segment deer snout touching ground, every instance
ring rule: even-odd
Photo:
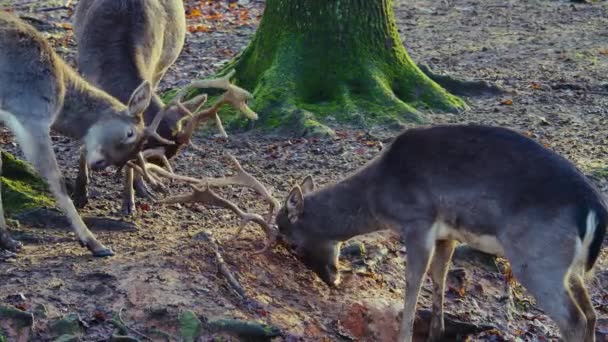
[[[563,339],[568,342],[595,341],[596,314],[584,284],[584,274],[592,269],[598,257],[608,222],[608,211],[603,198],[587,178],[569,161],[525,136],[505,128],[475,125],[455,125],[413,129],[400,134],[383,153],[354,174],[333,185],[317,190],[310,176],[292,189],[276,217],[280,238],[293,248],[295,254],[327,284],[336,284],[339,243],[355,236],[389,228],[401,234],[406,250],[405,298],[399,341],[412,342],[417,300],[424,277],[427,273],[433,282],[433,299],[429,341],[440,341],[444,332],[443,306],[446,278],[453,252],[459,241],[482,251],[503,256],[509,260],[515,277],[534,297],[559,328]]]

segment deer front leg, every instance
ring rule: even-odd
[[[86,162],[86,156],[83,148],[80,152],[78,174],[75,182],[72,196],[74,204],[77,208],[84,208],[88,203],[88,190],[87,190],[89,175],[89,171],[88,166]]]
[[[456,242],[452,240],[441,240],[436,242],[435,246],[435,250],[430,267],[429,273],[433,283],[432,311],[432,315],[428,340],[430,342],[436,342],[440,341],[445,331],[443,312],[445,284],[450,263],[451,258],[455,248]]]
[[[406,283],[405,302],[398,341],[401,342],[412,342],[414,323],[416,315],[416,306],[422,282],[429,265],[429,261],[433,253],[434,244],[429,246],[424,243],[428,241],[429,230],[430,224],[424,230],[414,228],[413,232],[404,236],[406,248]]]
[[[14,240],[9,236],[6,222],[4,216],[1,194],[1,188],[0,191],[0,249],[8,250],[9,251],[14,252],[18,251],[22,248],[22,244],[18,241]],[[0,154],[0,176],[2,172],[2,157]]]
[[[19,124],[15,121],[11,122],[12,131],[16,134],[18,142],[27,158],[47,181],[48,185],[56,200],[58,205],[67,216],[73,229],[82,245],[87,247],[95,257],[104,257],[114,255],[113,251],[100,243],[86,226],[76,209],[66,190],[55,156],[52,146],[52,142],[48,132],[49,128],[35,123],[31,123],[27,126]]]
[[[134,176],[133,168],[126,166],[123,181],[123,190],[122,207],[121,211],[123,215],[128,216],[132,215],[134,211],[135,205],[135,200],[133,184]]]

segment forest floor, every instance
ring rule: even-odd
[[[128,328],[121,332],[146,341],[135,330],[154,340],[178,340],[180,336],[190,336],[188,313],[192,312],[204,322],[225,318],[262,322],[278,327],[284,334],[277,340],[336,341],[381,341],[393,336],[404,292],[404,249],[392,233],[379,233],[356,239],[367,247],[364,263],[352,256],[341,258],[345,277],[339,289],[330,289],[281,247],[262,255],[250,254],[262,246],[263,232],[251,224],[238,239],[229,240],[239,226],[238,218],[226,211],[197,205],[165,206],[140,201],[133,226],[122,229],[93,229],[99,239],[118,254],[107,259],[93,259],[64,224],[58,228],[12,227],[11,234],[24,242],[24,250],[14,259],[0,261],[0,303],[34,312],[35,329],[19,329],[13,319],[0,318],[0,328],[9,341],[50,341],[69,330],[58,329],[57,319],[77,313],[78,335],[85,341],[107,341],[117,328],[111,321],[118,313]],[[403,41],[415,62],[429,64],[433,70],[464,78],[490,81],[510,91],[505,96],[465,98],[472,109],[462,114],[426,113],[431,123],[479,123],[500,125],[520,130],[571,160],[592,177],[605,194],[608,189],[607,155],[608,115],[608,2],[574,3],[566,1],[468,0],[397,0],[395,11]],[[338,137],[323,139],[273,137],[250,133],[233,133],[227,141],[201,135],[194,140],[206,153],[187,148],[175,161],[175,171],[194,176],[223,176],[231,171],[220,157],[227,152],[234,154],[248,171],[272,187],[277,198],[282,200],[292,185],[310,172],[320,187],[337,181],[375,156],[396,130],[378,129],[335,128]],[[458,258],[451,267],[445,310],[462,321],[493,324],[497,329],[470,337],[469,341],[545,341],[558,339],[555,325],[517,284],[508,292],[509,277],[504,274],[502,261],[480,263],[469,258]],[[262,15],[264,1],[240,0],[230,7],[225,1],[188,1],[190,31],[184,52],[162,82],[163,90],[185,85],[193,78],[207,77],[248,44]],[[53,24],[46,31],[57,50],[72,63],[75,51],[68,10],[48,10],[62,1],[0,1],[0,7]],[[81,211],[83,216],[110,217],[119,220],[121,182],[106,174],[93,174],[90,206]],[[598,331],[603,341],[608,330],[608,254],[604,251],[588,283],[600,320]],[[206,230],[220,242],[222,255],[253,301],[245,301],[233,292],[219,273],[212,249],[200,236]],[[78,146],[73,142],[57,136],[56,149],[66,176],[75,177]],[[254,194],[236,188],[221,192],[251,211],[262,213],[266,208]],[[2,129],[2,149],[21,155],[9,131]],[[431,287],[427,278],[419,306],[429,308]],[[204,325],[199,341],[213,340],[219,336]],[[187,190],[174,184],[171,193]],[[363,332],[363,324],[376,327]],[[251,305],[254,300],[263,307]]]

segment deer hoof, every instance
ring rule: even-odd
[[[135,209],[134,211],[135,205],[132,201],[124,201],[122,205],[121,212],[123,216],[133,216],[135,213]]]
[[[9,237],[5,237],[0,239],[0,249],[6,250],[12,252],[16,252],[20,251],[23,247],[22,243],[18,241],[14,240]]]
[[[76,208],[82,209],[83,208],[88,204],[88,197],[86,193],[84,194],[75,193],[73,197],[73,202]]]
[[[91,252],[94,257],[107,257],[115,255],[115,254],[111,249],[104,246],[96,240],[92,240],[87,243],[85,243],[85,245]]]

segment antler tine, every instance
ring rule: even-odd
[[[205,88],[214,88],[225,89],[226,91],[219,100],[217,104],[229,103],[243,113],[247,118],[254,120],[258,120],[258,115],[248,107],[247,102],[248,100],[253,98],[252,94],[242,88],[230,83],[230,79],[235,73],[234,69],[229,72],[229,73],[222,77],[214,79],[193,81],[190,85],[190,87]]]
[[[217,186],[232,185],[239,185],[251,188],[260,194],[269,204],[269,210],[267,222],[271,222],[275,212],[280,205],[279,201],[273,197],[266,187],[263,184],[250,174],[244,170],[238,161],[234,156],[228,154],[225,157],[233,166],[237,171],[235,175],[229,177],[219,178],[211,178],[205,180],[211,185]]]
[[[148,172],[148,166],[153,164],[151,164],[145,163],[145,160],[141,166],[132,161],[128,161],[126,164],[136,172],[140,174],[146,181],[154,186],[158,186],[160,182],[160,181],[157,177],[153,175]]]
[[[247,222],[254,222],[261,226],[266,234],[267,238],[265,242],[264,246],[261,250],[254,252],[256,254],[264,252],[270,248],[276,241],[276,235],[268,224],[260,215],[244,212],[234,203],[226,199],[221,197],[211,190],[208,183],[204,183],[202,187],[191,184],[190,185],[193,191],[191,194],[174,196],[158,201],[161,203],[169,204],[174,203],[202,203],[228,209],[230,210],[240,217],[242,222],[233,239],[239,236],[243,228]]]
[[[217,88],[222,89],[229,90],[232,85],[230,82],[230,78],[234,76],[236,70],[233,69],[225,75],[221,77],[213,79],[201,80],[193,81],[190,85],[191,87],[204,88]]]

